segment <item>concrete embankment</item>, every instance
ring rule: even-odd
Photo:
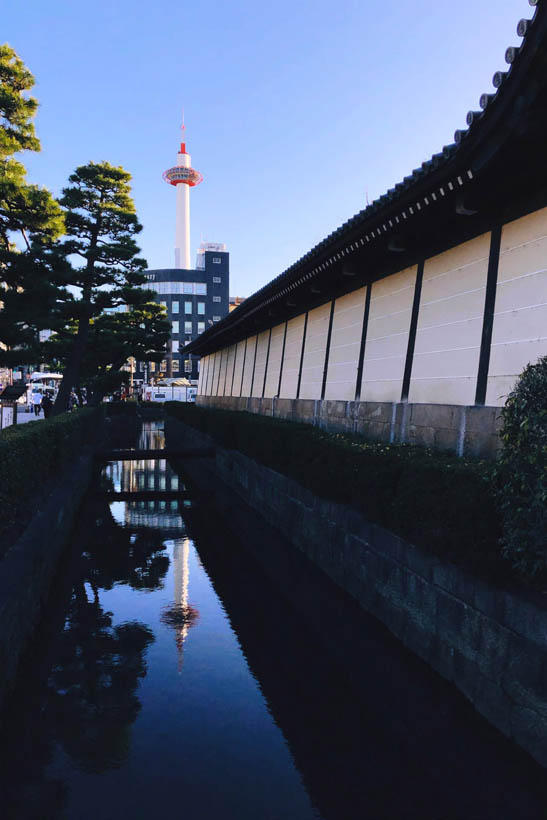
[[[257,511],[267,523],[274,527],[381,622],[409,648],[454,684],[494,726],[529,752],[541,764],[547,767],[547,606],[540,597],[493,587],[432,555],[427,554],[392,533],[365,520],[361,514],[351,508],[316,497],[298,483],[263,466],[239,452],[216,447],[215,458],[188,460],[183,468],[198,485],[226,501],[230,495]],[[166,418],[166,435],[168,448],[211,447],[211,438],[173,418]]]
[[[89,486],[93,472],[94,454],[99,447],[110,446],[121,436],[134,435],[139,424],[137,420],[120,416],[100,422],[94,441],[84,448],[77,460],[67,468],[65,474],[52,481],[50,490],[39,501],[27,526],[0,562],[0,706],[14,683],[21,657],[34,631],[56,575],[83,497]]]

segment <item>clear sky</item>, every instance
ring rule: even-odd
[[[204,174],[204,182],[191,192],[192,260],[201,238],[225,242],[231,255],[231,294],[249,295],[289,266],[367,203],[385,192],[444,145],[452,142],[455,128],[464,127],[467,110],[477,108],[481,92],[492,91],[493,72],[505,69],[505,47],[521,43],[515,29],[519,18],[533,16],[527,0],[460,0],[456,3],[433,0],[307,0],[278,0],[273,4],[249,0],[183,0],[177,3],[164,0],[3,0],[1,39],[14,47],[37,78],[34,93],[41,103],[35,126],[43,148],[41,155],[24,157],[31,181],[45,185],[58,195],[75,166],[104,159],[130,170],[137,210],[144,229],[139,240],[150,267],[171,267],[174,263],[175,192],[161,178],[162,171],[175,163],[182,106],[185,110],[188,149],[194,166]]]

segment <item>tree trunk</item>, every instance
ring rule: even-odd
[[[80,371],[81,362],[85,351],[89,331],[90,319],[87,315],[79,319],[78,330],[74,344],[63,377],[55,403],[52,409],[51,416],[55,416],[67,411],[69,406],[69,400],[71,392],[74,386],[78,384]]]
[[[97,407],[102,401],[105,395],[104,391],[96,390],[92,394],[87,404],[91,407]]]

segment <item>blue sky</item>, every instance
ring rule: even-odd
[[[291,264],[358,210],[388,189],[452,139],[455,128],[464,127],[467,110],[477,109],[480,93],[491,90],[494,71],[505,68],[505,47],[521,43],[515,29],[519,18],[533,16],[527,0],[461,0],[457,4],[428,0],[355,0],[261,3],[249,0],[202,1],[95,0],[92,4],[63,0],[3,0],[1,39],[13,46],[36,76],[35,94],[41,104],[36,123],[42,154],[24,157],[30,178],[58,194],[76,165],[105,159],[131,171],[137,210],[144,228],[139,240],[150,267],[173,266],[175,191],[160,176],[176,160],[181,108],[185,109],[188,148],[194,166],[204,174],[204,182],[191,193],[192,260],[201,237],[226,243],[231,255],[231,294],[249,295]]]

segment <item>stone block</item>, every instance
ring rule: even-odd
[[[474,606],[475,594],[475,579],[452,564],[439,561],[433,569],[433,575],[432,579],[434,584],[459,599],[471,606]]]
[[[463,406],[440,404],[414,403],[409,405],[410,415],[409,424],[421,427],[431,427],[437,429],[445,428],[459,430],[461,421],[461,415],[464,410]]]
[[[340,513],[340,521],[342,526],[350,533],[355,535],[366,542],[372,543],[372,531],[375,525],[369,522],[356,510],[350,507],[342,507]]]
[[[377,402],[356,402],[356,415],[356,419],[363,420],[367,419],[377,423],[380,422],[391,424],[393,403]]]
[[[466,432],[473,433],[477,433],[486,436],[497,433],[497,425],[496,421],[501,414],[501,408],[489,406],[471,406],[466,408]]]
[[[383,556],[387,557],[391,560],[399,562],[401,549],[401,539],[393,533],[377,525],[371,525],[369,538],[373,549]]]
[[[274,411],[274,415],[279,418],[287,420],[292,420],[293,416],[294,408],[294,404],[295,400],[291,399],[280,398],[275,400]]]
[[[400,549],[399,560],[413,572],[429,582],[433,582],[433,573],[439,562],[438,558],[405,541],[400,538]]]
[[[460,431],[456,429],[442,428],[435,431],[434,444],[435,448],[443,451],[456,452],[458,451],[460,436]]]
[[[350,418],[333,416],[335,417],[324,417],[320,419],[320,426],[327,431],[335,433],[353,433],[354,427],[354,421]]]
[[[463,451],[464,456],[488,459],[492,459],[496,458],[501,445],[501,441],[497,435],[486,435],[466,431],[464,436]]]
[[[478,655],[481,672],[488,680],[501,683],[508,663],[511,642],[506,630],[495,621],[488,617],[476,613],[480,623],[480,641]]]
[[[473,605],[478,610],[501,623],[504,604],[504,598],[507,593],[495,587],[489,585],[479,579],[475,579],[474,588],[474,598]]]
[[[293,417],[295,421],[307,422],[308,423],[313,423],[315,416],[315,406],[316,404],[314,400],[309,400],[300,399],[294,400],[293,409]]]
[[[348,403],[345,401],[335,400],[320,401],[320,413],[328,418],[346,418],[347,414],[347,407]]]
[[[454,647],[454,662],[453,667],[454,671],[453,680],[454,683],[473,704],[476,700],[480,677],[480,673],[477,667],[476,659],[470,658],[467,654],[463,653],[456,647]]]
[[[410,424],[406,433],[405,442],[414,445],[425,447],[434,447],[436,438],[437,431],[433,427],[417,426],[413,424]],[[396,440],[402,440],[399,432],[396,436]]]
[[[354,427],[355,433],[371,440],[385,442],[389,442],[390,438],[390,424],[380,421],[362,420],[360,419],[355,422]]]
[[[432,639],[431,652],[429,661],[434,670],[436,671],[446,679],[452,682],[454,674],[454,647],[445,640],[444,636],[435,633]]]
[[[256,397],[249,397],[247,403],[247,411],[256,414],[260,413],[261,409],[261,399]]]
[[[543,687],[544,679],[544,665],[545,657],[537,654],[533,645],[511,636],[507,641],[507,661],[501,682],[505,690],[514,702],[531,709],[547,718],[547,693]]]
[[[453,597],[450,593],[445,592],[438,587],[437,596],[437,633],[445,638],[448,643],[456,648],[460,648],[462,644],[461,636],[466,618],[466,604]]]
[[[519,635],[538,645],[542,651],[547,651],[547,602],[541,606],[535,602],[514,594],[506,593],[503,597],[503,604],[502,621],[504,625]]]
[[[506,736],[511,737],[512,733],[511,720],[512,706],[512,702],[502,687],[497,682],[487,679],[480,674],[477,678],[473,703],[478,712],[483,715],[486,719]]]
[[[425,661],[429,662],[433,652],[434,642],[434,633],[428,620],[422,617],[415,611],[411,613],[407,609],[403,630],[401,636],[403,643]]]
[[[515,704],[512,709],[511,714],[511,735],[515,741],[527,749],[542,766],[547,767],[547,717],[525,707]]]

